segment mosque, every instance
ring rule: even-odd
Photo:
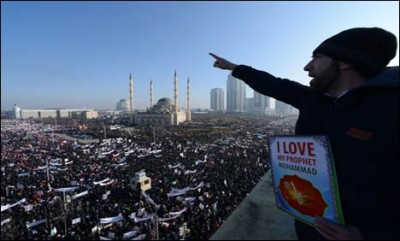
[[[133,80],[130,74],[130,109],[131,121],[135,124],[141,126],[163,126],[178,125],[183,122],[191,122],[190,101],[190,82],[188,77],[187,84],[187,105],[186,109],[181,108],[180,110],[178,107],[178,78],[175,70],[174,77],[174,102],[169,98],[166,97],[160,98],[154,106],[153,101],[153,83],[151,79],[150,84],[150,108],[145,112],[133,112],[134,107],[133,98]]]

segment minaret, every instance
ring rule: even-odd
[[[130,89],[129,94],[130,92],[130,112],[132,113],[134,109],[133,96],[133,89],[134,91],[133,82],[132,76],[130,73],[129,81],[130,79],[129,85]]]
[[[150,84],[150,109],[153,108],[153,83],[151,79]]]
[[[188,76],[187,83],[187,106],[186,117],[186,121],[191,121],[190,103],[190,83],[189,78]]]
[[[176,71],[175,69],[174,80],[174,99],[175,111],[173,112],[178,113],[178,80],[176,72]]]

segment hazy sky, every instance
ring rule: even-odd
[[[129,97],[129,73],[134,77],[135,108],[149,107],[149,82],[153,80],[155,101],[163,97],[173,98],[173,76],[176,69],[179,81],[179,106],[186,106],[186,81],[189,76],[191,84],[191,108],[209,108],[211,88],[223,88],[226,96],[226,82],[229,72],[212,67],[214,60],[208,53],[213,52],[237,64],[245,64],[267,71],[276,76],[289,78],[308,86],[309,78],[303,68],[310,59],[312,52],[319,43],[342,30],[354,27],[381,27],[392,32],[399,38],[399,2],[257,2],[131,2],[127,1],[119,2],[5,2],[1,1],[1,110],[10,109],[15,103],[23,109],[44,108],[75,108],[114,109],[120,99]],[[399,65],[399,51],[396,57],[389,65]],[[247,87],[247,97],[251,97],[254,92]]]

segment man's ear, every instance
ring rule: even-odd
[[[352,68],[354,68],[353,65],[346,62],[340,61],[338,61],[338,66],[340,70],[345,71],[343,70],[348,70]]]

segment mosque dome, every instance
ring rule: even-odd
[[[173,108],[172,102],[171,99],[167,98],[168,97],[163,97],[157,101],[157,103],[154,107],[154,111],[158,113],[162,113],[171,112]]]
[[[122,99],[119,101],[117,103],[116,107],[117,107],[116,109],[120,111],[129,111],[130,109],[130,103],[128,99],[122,98],[124,99]]]
[[[171,105],[171,99],[167,98],[168,97],[164,97],[158,100],[156,105],[160,107],[164,106],[166,107]]]

